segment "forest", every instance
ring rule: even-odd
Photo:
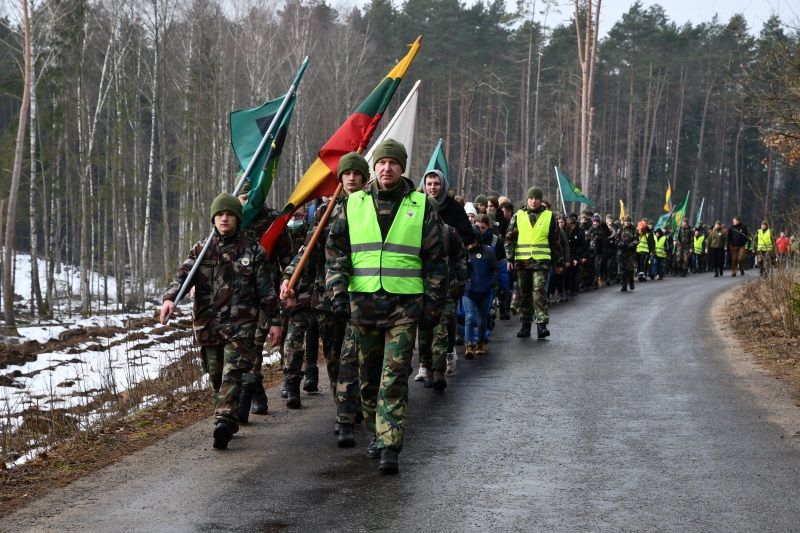
[[[113,299],[121,309],[140,309],[160,294],[190,245],[209,232],[208,205],[220,191],[232,191],[238,166],[230,146],[229,112],[258,105],[285,93],[306,54],[312,61],[303,79],[269,203],[280,208],[325,141],[407,51],[407,45],[423,34],[422,46],[386,113],[391,115],[416,80],[422,79],[410,179],[418,180],[439,137],[444,139],[453,192],[469,199],[480,193],[507,196],[519,204],[529,186],[538,185],[556,203],[555,165],[580,186],[599,212],[618,215],[620,198],[635,217],[659,217],[668,183],[676,203],[690,191],[688,215],[693,222],[702,202],[704,222],[740,215],[750,225],[766,217],[779,227],[800,199],[800,92],[799,22],[770,17],[761,28],[750,28],[742,16],[678,26],[665,8],[634,3],[605,36],[586,39],[597,0],[463,2],[458,0],[372,0],[360,6],[313,0],[256,1],[182,0],[19,0],[31,13],[26,33],[20,13],[9,13],[0,22],[0,232],[6,245],[5,266],[13,250],[32,254],[31,316],[48,317],[55,297],[53,283],[37,284],[40,275],[50,281],[63,263],[118,279],[113,296],[83,285],[78,296],[83,315]],[[574,14],[571,22],[556,24],[556,10]],[[30,51],[30,71],[23,68],[26,41]],[[22,161],[17,185],[11,169]],[[29,109],[20,108],[27,90]],[[37,272],[42,258],[47,272]]]

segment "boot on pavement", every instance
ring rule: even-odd
[[[369,444],[367,450],[367,456],[372,459],[378,459],[381,454],[381,450],[377,446],[377,438],[373,433],[370,437]]]
[[[426,367],[422,366],[420,366],[417,374],[414,378],[414,381],[424,381],[426,377],[427,373],[427,371]]]
[[[259,380],[256,385],[256,390],[252,400],[250,411],[251,414],[262,415],[266,415],[268,412],[268,402],[265,390],[264,391],[263,383]]]
[[[465,359],[466,359],[470,360],[474,358],[475,352],[475,346],[471,343],[467,343],[465,349]]]
[[[446,370],[445,375],[451,375],[455,372],[457,364],[457,354],[454,352],[450,352],[446,354]]]
[[[447,382],[443,372],[438,370],[433,370],[433,380],[432,387],[437,391],[443,391],[447,386]]]
[[[355,447],[355,438],[353,426],[352,424],[340,423],[340,428],[337,440],[337,446],[341,448]]]
[[[430,370],[428,370],[425,377],[424,382],[424,388],[432,388],[434,385],[434,371]]]
[[[301,378],[298,375],[289,379],[287,379],[285,383],[287,391],[287,397],[286,406],[291,409],[297,409],[301,408],[300,385]]]
[[[517,338],[529,338],[531,335],[531,323],[522,323],[521,328],[516,334]]]
[[[309,393],[319,392],[318,383],[319,369],[315,366],[313,367],[307,367],[305,373],[305,381],[303,386],[303,390]]]
[[[475,349],[475,355],[479,357],[480,357],[484,356],[486,352],[485,350],[484,343],[483,341],[479,341],[476,346]]]
[[[398,452],[390,448],[384,448],[380,450],[380,460],[378,469],[383,474],[390,475],[399,473],[399,461]]]
[[[541,340],[545,339],[550,336],[550,332],[547,328],[547,324],[542,323],[538,323],[537,326],[537,337],[540,341]]]
[[[223,450],[227,449],[228,444],[232,438],[236,428],[234,424],[225,420],[220,420],[216,422],[213,434],[213,447],[219,450]]]

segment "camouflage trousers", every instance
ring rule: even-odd
[[[359,365],[359,351],[356,343],[354,326],[348,322],[346,326],[340,354],[339,367],[337,371],[336,393],[337,422],[347,424],[356,424],[358,413],[361,409],[360,396]]]
[[[549,302],[545,287],[548,275],[548,269],[537,269],[521,268],[517,270],[517,278],[519,289],[519,303],[521,322],[529,324],[534,320],[538,324],[545,324],[549,323]]]
[[[692,252],[692,249],[683,248],[676,251],[676,263],[679,270],[687,270],[689,269]]]
[[[287,380],[296,379],[302,379],[304,373],[302,369],[304,358],[306,362],[306,368],[317,367],[318,339],[315,345],[309,345],[307,334],[317,320],[313,311],[306,309],[299,309],[291,313],[288,322],[287,332],[284,345],[284,357],[285,361],[284,372]]]
[[[633,283],[634,279],[634,271],[636,267],[636,256],[634,252],[628,251],[624,252],[619,250],[617,253],[617,258],[618,270],[621,284],[626,284]]]
[[[449,325],[452,319],[455,315],[455,302],[448,299],[443,310],[439,321],[434,327],[427,327],[421,324],[418,330],[418,344],[420,365],[428,369],[436,370],[444,372],[446,368],[446,355],[448,351],[448,339]]]
[[[204,369],[208,372],[215,392],[215,419],[228,421],[238,425],[238,418],[233,414],[239,403],[240,390],[243,384],[243,378],[246,378],[245,385],[254,378],[250,371],[257,351],[255,345],[241,340],[234,340],[222,345],[200,347]]]
[[[378,448],[391,448],[399,452],[402,448],[408,400],[408,379],[411,368],[411,361],[417,323],[407,323],[386,328],[355,326],[355,341],[359,348],[360,378],[362,409],[369,431],[376,435]]]
[[[322,340],[323,352],[326,362],[326,366],[333,398],[335,404],[338,404],[337,390],[337,386],[342,349],[343,344],[347,327],[347,321],[343,320],[334,320],[332,312],[317,309],[316,313],[320,336]]]

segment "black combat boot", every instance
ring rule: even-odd
[[[516,333],[517,338],[529,338],[531,335],[531,323],[522,323],[521,325],[521,329]]]
[[[623,284],[621,287],[620,291],[623,292],[627,292],[628,288],[627,289],[627,284]]]
[[[262,383],[260,380],[256,385],[256,390],[252,400],[250,412],[253,414],[262,415],[266,415],[268,412],[268,400]]]
[[[537,337],[540,341],[541,340],[545,339],[550,336],[550,333],[548,329],[547,330],[547,325],[543,323],[538,323],[537,326]]]
[[[399,461],[398,452],[391,448],[384,448],[380,450],[380,460],[378,469],[383,474],[397,474],[399,471]]]
[[[249,416],[251,404],[255,391],[251,386],[245,385],[240,387],[239,402],[234,414],[241,424],[246,425],[249,423]]]
[[[635,290],[635,288],[633,280],[632,279],[629,283],[629,288],[631,291]]]
[[[447,386],[447,382],[443,372],[438,370],[433,370],[433,381],[432,386],[435,390],[440,392],[444,390]]]
[[[234,433],[236,432],[236,428],[234,424],[225,420],[220,420],[216,422],[213,434],[213,448],[220,450],[225,450]]]
[[[301,378],[297,376],[286,380],[287,398],[286,407],[293,409],[297,409],[301,408],[300,385]]]
[[[311,393],[319,392],[318,385],[318,381],[319,371],[318,367],[314,366],[315,367],[307,367],[305,373],[305,380],[303,388],[304,391]]]
[[[377,448],[377,438],[373,433],[370,437],[369,444],[367,450],[367,456],[372,459],[379,459],[381,452],[379,448]]]
[[[283,399],[288,398],[287,379],[287,372],[285,368],[283,372],[284,376],[284,379],[282,385],[281,392],[280,394]]]
[[[340,429],[337,440],[337,446],[342,448],[355,447],[355,439],[353,425],[345,423],[340,423]]]

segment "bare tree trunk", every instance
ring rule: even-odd
[[[17,335],[14,307],[14,280],[13,282],[16,213],[22,168],[26,123],[30,107],[31,73],[31,31],[27,0],[20,0],[23,17],[23,56],[24,60],[23,73],[23,93],[19,116],[18,129],[16,139],[13,169],[8,201],[7,222],[5,232],[3,262],[3,306],[7,333],[11,335]]]
[[[677,182],[677,178],[679,165],[680,144],[683,116],[686,83],[688,71],[682,68],[681,70],[680,83],[680,93],[676,129],[674,141],[674,149],[673,166],[672,181],[671,185],[673,190]]]
[[[632,206],[633,159],[634,153],[634,77],[633,70],[631,70],[631,76],[629,92],[629,102],[627,126],[626,153],[625,173],[626,187],[626,197],[625,201],[629,211]]]
[[[709,104],[711,95],[714,84],[713,78],[706,87],[703,110],[700,127],[697,152],[691,189],[694,193],[691,198],[690,207],[691,217],[694,217],[697,204],[697,194],[701,170],[704,166],[703,158],[704,136]],[[688,219],[693,221],[693,218]]]
[[[585,17],[583,33],[580,26],[580,0],[575,0],[575,20],[577,39],[578,59],[581,70],[581,76],[582,82],[580,100],[580,159],[578,175],[580,176],[581,188],[590,195],[592,186],[591,179],[591,160],[592,117],[593,111],[592,103],[594,74],[595,70],[598,34],[599,19],[602,0],[587,0],[584,5]]]
[[[35,70],[35,66],[32,61],[31,68],[30,107],[30,126],[29,130],[30,144],[30,169],[29,194],[30,255],[31,259],[31,317],[38,309],[39,317],[49,316],[49,311],[43,301],[39,277],[38,258],[38,226],[36,201],[37,193],[36,189],[37,177],[37,116]]]

